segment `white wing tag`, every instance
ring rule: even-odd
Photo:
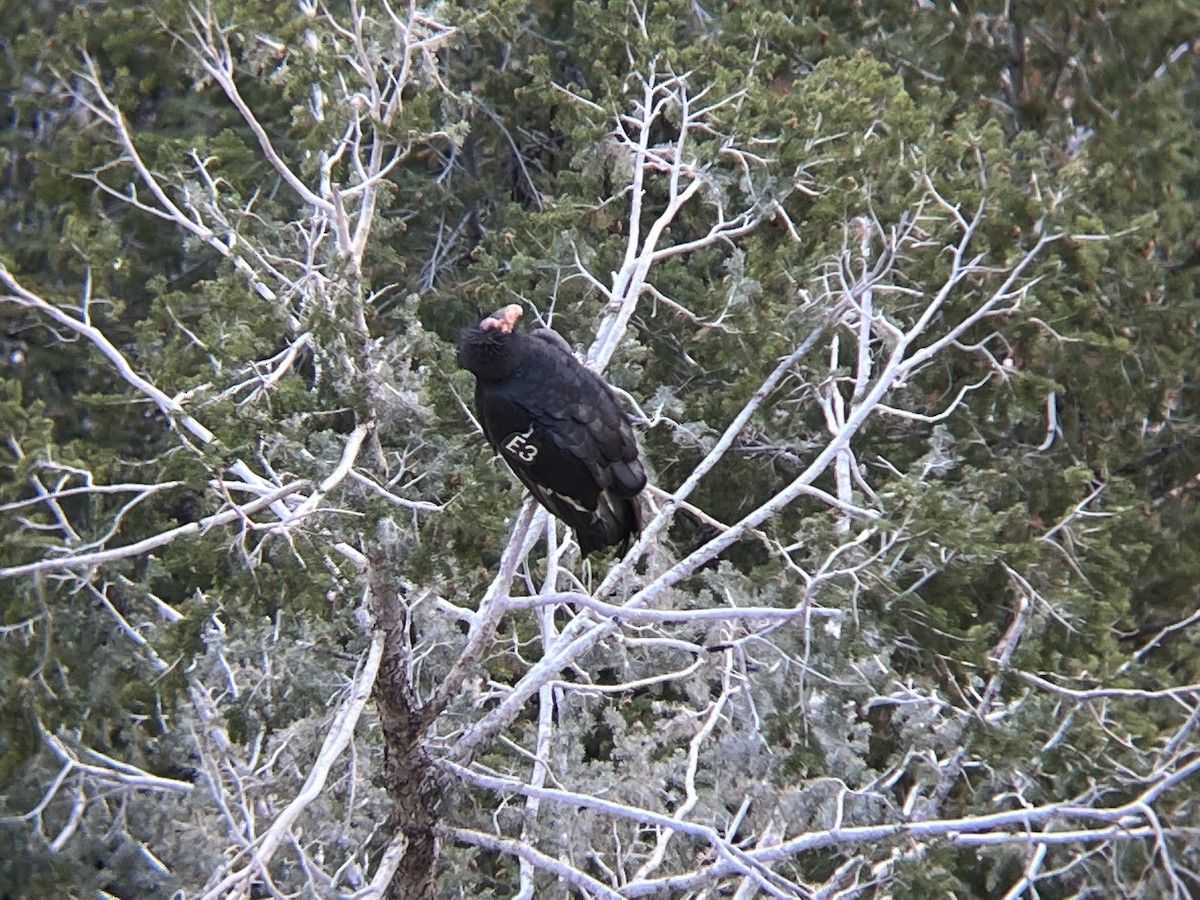
[[[528,464],[535,461],[539,452],[537,446],[530,442],[525,434],[515,433],[503,441],[503,449],[524,463]]]

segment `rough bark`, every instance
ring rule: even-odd
[[[386,570],[382,555],[377,551],[368,555],[369,565],[368,574],[372,613],[377,626],[386,635],[383,658],[373,694],[381,725],[385,748],[384,778],[387,791],[394,804],[392,830],[403,834],[406,844],[404,856],[388,889],[388,896],[400,900],[435,897],[435,876],[437,855],[435,802],[437,795],[434,770],[424,744],[426,728],[408,676],[407,609],[400,591],[383,574]]]

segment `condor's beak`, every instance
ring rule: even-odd
[[[510,333],[523,313],[522,307],[517,304],[510,304],[496,311],[481,321],[480,326],[482,330],[497,329],[504,333]]]

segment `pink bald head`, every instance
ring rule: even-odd
[[[497,329],[504,333],[510,333],[523,313],[522,307],[517,304],[510,304],[495,312],[481,321],[480,328],[485,330]]]

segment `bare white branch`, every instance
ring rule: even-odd
[[[252,857],[243,867],[235,871],[214,873],[221,879],[202,895],[206,900],[211,900],[266,871],[275,853],[287,837],[300,816],[321,794],[333,765],[345,751],[351,740],[373,688],[383,654],[384,633],[375,631],[358,673],[350,686],[347,699],[335,716],[311,770],[301,790],[260,836],[252,848],[247,848]],[[226,864],[226,871],[239,860],[235,859]]]

